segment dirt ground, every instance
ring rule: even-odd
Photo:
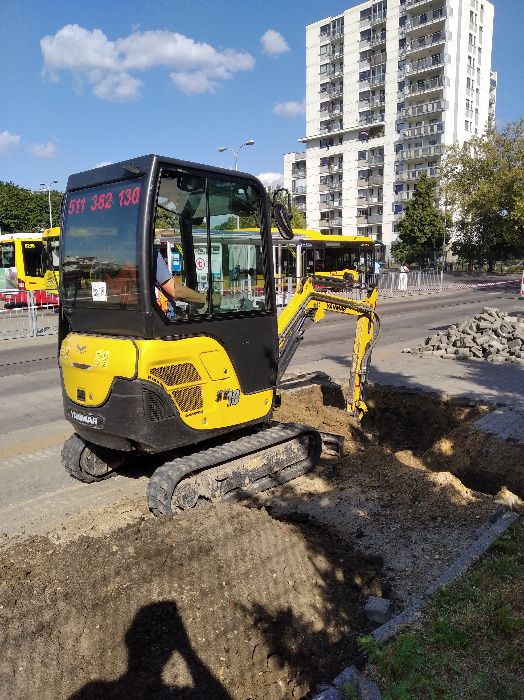
[[[492,496],[470,490],[450,473],[434,470],[452,466],[467,451],[470,472],[483,455],[472,450],[470,422],[489,409],[409,393],[376,388],[369,396],[370,412],[361,429],[348,418],[340,389],[335,386],[313,387],[284,395],[275,419],[305,423],[345,436],[344,454],[339,459],[323,460],[312,473],[259,496],[244,505],[203,506],[175,518],[154,518],[147,513],[145,501],[125,500],[110,509],[72,517],[47,537],[36,537],[1,549],[0,561],[0,698],[232,698],[240,700],[303,698],[318,684],[331,679],[349,662],[357,635],[368,629],[361,610],[368,594],[391,597],[397,610],[432,582],[503,508]]]

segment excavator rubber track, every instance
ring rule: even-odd
[[[147,497],[149,508],[155,515],[174,514],[193,507],[201,500],[230,502],[242,500],[254,494],[282,484],[308,472],[318,463],[322,450],[322,436],[314,429],[303,425],[271,423],[265,427],[253,433],[187,456],[181,457],[165,463],[154,472],[148,484]]]

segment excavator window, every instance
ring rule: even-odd
[[[260,313],[266,309],[266,283],[264,271],[264,245],[260,229],[248,236],[240,229],[247,225],[259,227],[263,203],[257,190],[250,184],[218,177],[203,177],[168,171],[161,174],[155,218],[155,234],[158,240],[159,230],[171,242],[172,258],[167,261],[177,281],[205,295],[208,303],[200,307],[179,301],[167,308],[160,302],[158,306],[172,322],[204,315],[231,315]]]
[[[142,197],[143,180],[136,179],[69,192],[65,204],[63,240],[63,280],[64,302],[72,306],[100,306],[108,308],[118,308],[137,307],[139,303],[138,290],[137,234],[139,205]]]

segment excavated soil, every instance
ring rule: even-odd
[[[242,700],[304,698],[317,684],[332,678],[349,662],[357,635],[368,629],[361,609],[367,595],[390,596],[397,610],[423,591],[504,508],[491,496],[470,489],[448,471],[467,457],[469,471],[479,468],[488,448],[493,459],[518,460],[518,446],[507,444],[503,453],[495,438],[483,436],[483,449],[474,449],[478,436],[470,423],[489,409],[422,395],[376,388],[369,395],[370,411],[361,429],[347,416],[340,387],[331,385],[284,393],[275,419],[311,424],[323,431],[345,435],[344,451],[340,459],[323,459],[312,473],[257,497],[245,505],[202,506],[175,518],[154,518],[133,498],[114,505],[114,509],[76,515],[47,537],[36,537],[0,550],[0,698],[232,698]]]
[[[223,505],[201,507],[178,518],[149,518],[98,537],[84,536],[61,544],[39,536],[5,552],[0,560],[0,630],[0,696],[8,698],[239,698],[302,698],[316,680],[333,676],[343,666],[357,634],[365,628],[361,609],[366,595],[384,590],[376,562],[355,554],[350,544],[312,525],[295,526],[272,519],[265,510]]]

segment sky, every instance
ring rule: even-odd
[[[359,3],[334,0],[91,0],[0,0],[0,179],[35,190],[58,179],[55,189],[64,190],[69,174],[150,153],[224,167],[234,167],[232,151],[217,152],[222,145],[235,149],[251,138],[256,142],[239,150],[239,169],[258,175],[267,184],[275,184],[282,175],[284,153],[303,149],[296,140],[305,133],[305,25]],[[496,0],[492,67],[498,71],[497,121],[502,123],[524,117],[524,84],[522,68],[524,49],[524,0]]]

